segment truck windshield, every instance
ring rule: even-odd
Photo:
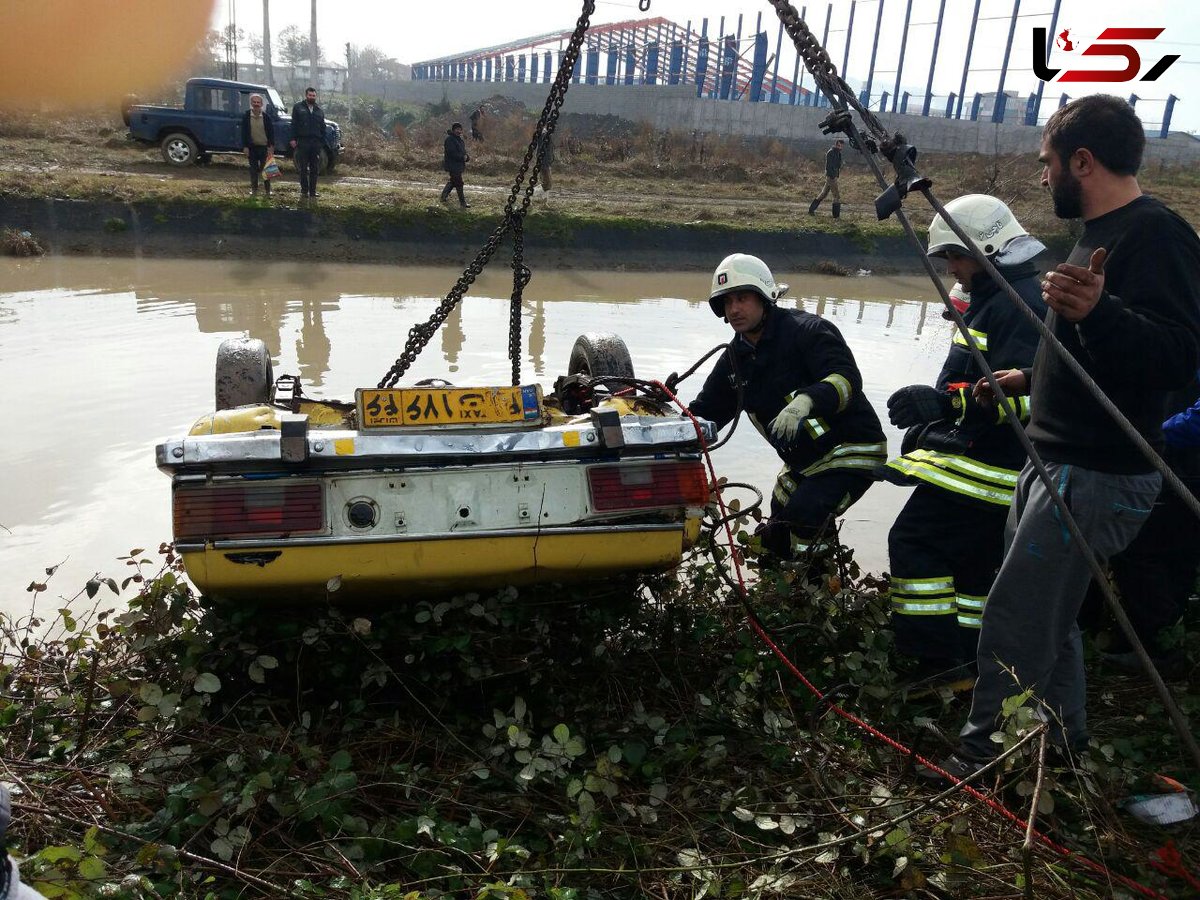
[[[283,102],[277,91],[273,88],[269,88],[267,92],[268,99],[271,105],[281,113],[286,112]]]

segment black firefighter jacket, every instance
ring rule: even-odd
[[[862,391],[862,379],[852,353],[835,325],[806,311],[770,308],[763,331],[756,346],[737,335],[711,372],[700,393],[690,406],[692,412],[723,427],[736,415],[738,398],[737,384],[741,384],[743,409],[792,472],[803,477],[834,469],[852,469],[868,475],[886,458],[885,438],[878,418]],[[813,399],[812,412],[791,442],[779,439],[770,432],[769,425],[785,406],[801,393]]]
[[[1001,410],[981,406],[971,397],[973,385],[984,375],[968,348],[966,340],[956,328],[951,347],[936,383],[937,388],[957,395],[958,417],[912,428],[905,439],[904,456],[890,462],[883,477],[903,483],[925,482],[946,489],[962,498],[1007,506],[1027,454]],[[1035,326],[985,272],[975,276],[964,321],[986,360],[988,372],[1031,366],[1040,338]],[[1002,269],[1001,273],[1040,318],[1047,313],[1036,268],[1031,262]],[[1010,398],[1022,422],[1028,421],[1030,409],[1028,396]]]

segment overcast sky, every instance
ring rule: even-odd
[[[340,62],[345,42],[374,45],[405,64],[572,28],[583,4],[577,0],[455,0],[447,4],[420,0],[317,0],[319,39],[330,57]],[[1168,94],[1178,95],[1172,129],[1200,131],[1200,91],[1190,90],[1200,73],[1200,4],[1173,0],[1062,0],[1056,32],[1070,28],[1075,53],[1052,52],[1050,66],[1064,68],[1121,68],[1121,61],[1112,57],[1087,60],[1079,55],[1106,27],[1165,27],[1165,32],[1156,41],[1136,43],[1145,73],[1166,52],[1182,57],[1154,83],[1046,85],[1043,115],[1053,109],[1059,96],[1107,90],[1122,95],[1139,94],[1138,112],[1149,127],[1158,127]],[[829,0],[807,4],[807,23],[819,37],[823,34],[827,10],[833,6],[827,49],[840,70],[845,52],[847,22],[854,7],[854,25],[846,78],[856,85],[866,80],[880,1],[883,11],[873,93],[894,88],[907,0]],[[725,16],[725,33],[736,33],[741,14],[743,39],[755,31],[760,14],[773,55],[779,24],[767,0],[651,0],[649,13],[639,12],[637,0],[598,0],[592,22],[597,24],[660,16],[699,31],[702,18],[709,17],[708,36],[719,33],[721,16]],[[997,90],[1014,0],[982,0],[966,97]],[[968,34],[975,3],[971,0],[948,0],[934,80],[935,96],[959,91]],[[928,75],[939,0],[913,0],[901,90],[923,95]],[[1038,85],[1031,66],[1032,27],[1049,26],[1054,0],[1021,0],[1005,88],[1026,95]],[[262,33],[262,0],[214,0],[213,27],[223,27],[234,12],[239,28]],[[292,24],[308,30],[310,0],[270,0],[272,33]],[[790,77],[796,56],[785,41],[780,57],[780,77]]]

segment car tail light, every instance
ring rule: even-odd
[[[262,535],[284,536],[297,532],[309,532],[323,529],[325,522],[322,485],[314,483],[274,483],[207,485],[180,485],[174,490],[174,532],[176,540],[208,540],[227,537]]]
[[[591,467],[588,474],[593,509],[598,512],[704,505],[709,497],[703,462],[696,460],[687,462],[643,463]]]

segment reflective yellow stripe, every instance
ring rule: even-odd
[[[873,470],[886,460],[886,446],[883,442],[869,444],[840,444],[824,456],[800,472],[806,476],[838,468]]]
[[[900,578],[894,576],[890,577],[890,595],[893,612],[900,615],[946,615],[955,613],[953,580],[951,576],[924,578]]]
[[[990,466],[966,456],[935,451],[918,449],[906,456],[931,463],[968,476],[1015,488],[1019,475],[1018,471],[996,466]]]
[[[906,593],[929,592],[953,592],[953,579],[949,576],[942,578],[902,579],[891,575],[890,582],[894,590],[898,590]]]
[[[991,486],[985,486],[966,476],[939,467],[926,462],[915,460],[907,456],[888,462],[887,466],[903,474],[959,494],[999,505],[1007,506],[1011,504],[1013,490]]]
[[[982,614],[986,599],[986,595],[976,595],[956,594],[957,620],[961,626],[977,629],[981,627]]]
[[[828,432],[828,424],[824,419],[816,417],[804,419],[804,425],[809,434],[814,440],[819,438]]]
[[[988,348],[988,337],[986,333],[968,327],[966,330],[974,337],[981,351],[986,352]],[[967,342],[960,331],[956,329],[953,338],[953,343],[962,346],[967,346]]]
[[[832,374],[822,379],[822,381],[831,385],[837,393],[838,397],[838,404],[837,411],[840,412],[845,409],[853,394],[853,390],[849,380],[839,374]]]
[[[1010,397],[1009,400],[1012,401],[1016,409],[1019,421],[1026,422],[1029,420],[1031,410],[1030,403],[1030,399],[1028,395],[1023,395],[1016,397]],[[1001,423],[1005,422],[1007,415],[1006,408],[1002,405],[997,405],[997,423]]]

